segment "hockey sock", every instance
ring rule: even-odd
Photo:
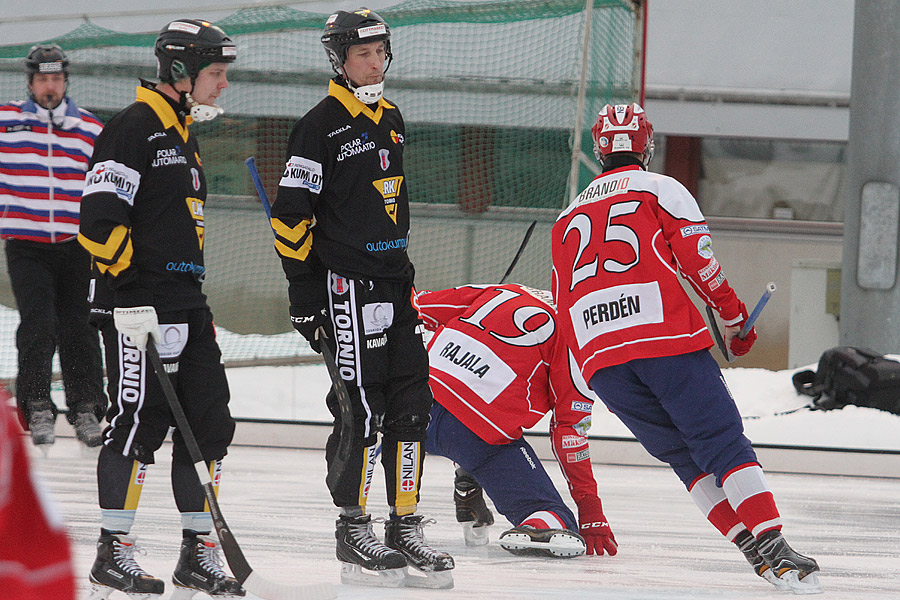
[[[729,541],[734,541],[736,535],[746,528],[730,504],[724,490],[716,485],[714,476],[709,474],[702,474],[689,485],[688,490],[694,502],[710,523]]]
[[[530,526],[536,529],[559,529],[564,530],[568,528],[560,517],[551,511],[538,511],[528,516],[519,526]]]
[[[147,465],[103,446],[98,459],[97,475],[99,504],[101,511],[101,527],[111,532],[128,533],[134,521],[146,474]]]
[[[386,435],[382,445],[382,460],[388,492],[388,503],[394,513],[400,516],[413,514],[417,507],[424,455],[424,450],[422,442],[405,440],[390,440]]]
[[[780,530],[782,525],[779,513],[772,493],[768,487],[763,470],[757,463],[749,463],[739,466],[728,472],[723,479],[723,489],[732,507],[746,527],[757,538],[764,532],[775,529]]]
[[[209,512],[206,496],[196,471],[194,465],[188,461],[173,460],[171,470],[171,478],[173,493],[178,510],[182,513],[194,513]],[[213,492],[217,497],[221,474],[221,460],[208,461],[210,478],[213,484]]]
[[[210,533],[213,528],[213,520],[210,512],[183,512],[181,515],[181,523],[183,531],[188,531],[194,534],[201,534],[205,535]]]

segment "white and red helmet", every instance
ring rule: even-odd
[[[602,165],[606,156],[616,153],[625,152],[641,155],[644,168],[648,166],[654,152],[653,129],[642,108],[637,103],[632,104],[606,105],[600,111],[596,122],[592,128],[592,136],[594,143],[594,153],[597,159]]]

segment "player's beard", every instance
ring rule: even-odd
[[[53,94],[47,94],[37,101],[43,107],[49,110],[53,110],[61,104],[62,100],[62,96]]]

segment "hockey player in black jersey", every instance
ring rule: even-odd
[[[96,142],[82,199],[79,242],[92,254],[95,270],[93,313],[103,335],[111,405],[97,469],[101,527],[96,560],[90,572],[93,600],[105,599],[115,590],[137,599],[161,598],[165,583],[142,570],[135,559],[135,543],[130,533],[146,472],[174,420],[162,389],[147,362],[146,344],[155,344],[174,385],[216,488],[235,426],[228,407],[229,391],[209,307],[200,288],[205,276],[203,256],[204,226],[203,208],[207,190],[197,143],[189,127],[193,120],[209,120],[222,111],[215,102],[227,85],[227,69],[236,56],[235,45],[222,30],[205,21],[178,19],[162,28],[155,45],[161,83],[140,82],[136,102],[114,116]],[[203,488],[180,433],[173,433],[172,488],[182,527],[181,549],[172,579],[175,591],[171,598],[185,600],[200,591],[216,599],[244,597],[243,587],[223,571]]]
[[[390,30],[382,18],[366,8],[351,12],[338,11],[327,19],[322,40],[336,76],[329,84],[328,95],[297,122],[289,138],[285,169],[271,214],[276,247],[289,283],[290,316],[293,325],[317,352],[324,343],[335,352],[342,379],[349,391],[353,417],[352,452],[341,473],[334,473],[340,430],[340,410],[333,392],[325,399],[336,423],[325,450],[331,478],[338,477],[330,492],[340,514],[336,524],[337,551],[344,582],[391,586],[452,587],[453,557],[428,547],[422,535],[423,517],[416,515],[428,419],[432,398],[428,383],[428,361],[422,338],[423,328],[412,299],[414,269],[408,258],[409,208],[403,164],[405,125],[397,106],[382,97],[384,74],[391,61]],[[379,432],[382,440],[381,461],[385,475],[390,516],[385,525],[384,544],[375,536],[366,506],[377,459],[376,449]],[[427,576],[409,575],[408,565]],[[321,325],[327,335],[322,340],[315,333]]]

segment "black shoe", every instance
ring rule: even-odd
[[[92,412],[81,412],[76,414],[74,426],[77,439],[87,447],[95,447],[100,445],[103,441],[102,430],[96,417]]]
[[[391,569],[398,569],[407,566],[407,562],[402,553],[385,545],[375,536],[372,526],[371,514],[358,517],[350,517],[342,515],[336,522],[336,555],[339,561],[361,565],[364,569],[375,571]]]
[[[410,565],[421,571],[448,571],[453,569],[455,565],[452,557],[447,553],[438,551],[428,546],[424,538],[422,528],[424,524],[433,523],[434,521],[423,522],[423,516],[408,515],[401,517],[394,516],[385,523],[385,545],[401,552]]]
[[[527,525],[521,525],[503,532],[499,539],[500,546],[512,553],[518,555],[541,555],[565,558],[581,556],[586,553],[586,543],[582,536],[575,532],[565,529],[540,529]]]
[[[433,523],[431,519],[424,521],[422,516],[409,515],[401,517],[393,515],[385,524],[385,544],[401,552],[411,566],[425,576],[406,575],[405,586],[438,589],[449,589],[454,586],[452,571],[455,566],[454,559],[448,554],[431,548],[425,540],[422,529],[423,525]]]
[[[816,573],[820,570],[816,561],[812,558],[804,556],[796,552],[789,546],[779,530],[770,530],[760,535],[757,539],[757,544],[760,555],[771,568],[775,576],[780,580],[787,583],[795,593],[816,593],[821,590]]]
[[[146,573],[137,563],[134,558],[135,547],[135,538],[124,534],[114,534],[104,531],[98,540],[97,547],[97,556],[90,572],[89,580],[93,585],[91,599],[106,599],[112,591],[120,591],[129,595],[142,595],[146,598],[157,598],[164,593],[164,582]]]
[[[55,441],[55,417],[50,409],[33,411],[29,419],[29,428],[34,445],[38,446],[43,445],[52,445]]]
[[[785,590],[789,588],[788,584],[779,579],[764,558],[760,555],[757,542],[751,533],[745,529],[736,536],[733,542],[742,553],[757,575],[767,580],[779,589]]]
[[[213,598],[240,598],[245,596],[246,592],[237,580],[227,575],[222,568],[224,563],[220,557],[217,540],[211,536],[186,532],[182,540],[179,560],[172,577],[175,590],[171,600],[188,600],[198,592],[203,592]]]
[[[472,522],[474,527],[489,526],[494,524],[494,516],[484,501],[483,489],[473,477],[462,469],[457,468],[454,483],[454,493],[453,497],[456,510],[456,518],[459,523]]]
[[[342,514],[336,522],[336,556],[342,564],[341,575],[341,583],[385,587],[403,587],[407,560],[402,553],[386,546],[375,536],[370,515],[351,517]]]

